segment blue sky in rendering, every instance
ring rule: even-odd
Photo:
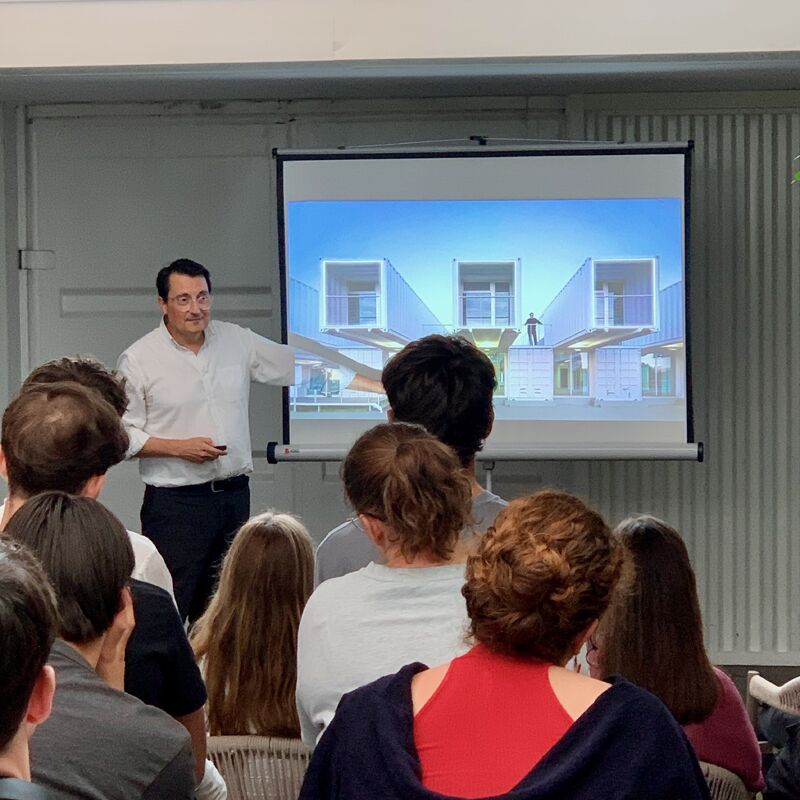
[[[659,256],[661,289],[682,278],[682,205],[678,198],[649,199],[377,201],[300,201],[289,203],[287,225],[288,275],[319,289],[320,259],[388,259],[445,326],[453,323],[453,260],[500,260],[521,259],[523,316],[532,311],[539,315],[587,258],[627,258]]]

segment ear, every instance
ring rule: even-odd
[[[81,496],[97,500],[104,486],[106,475],[104,474],[90,477],[84,485],[80,493]]]
[[[44,665],[34,685],[28,704],[25,717],[25,721],[28,725],[35,726],[40,724],[48,718],[51,712],[56,683],[54,669],[49,665]]]
[[[8,477],[7,463],[1,446],[0,448],[0,474],[7,483]]]
[[[491,433],[493,428],[493,424],[495,420],[495,415],[494,408],[493,405],[490,409],[489,421],[487,430],[484,436],[484,439],[488,438]]]
[[[165,317],[167,313],[167,302],[157,295],[157,299],[158,305],[162,313]]]
[[[389,423],[393,423],[395,421],[394,412],[392,408],[388,407],[386,412],[387,420]]]
[[[377,548],[382,551],[386,548],[386,535],[384,523],[374,517],[367,515],[359,515],[359,521],[365,533]]]
[[[592,637],[597,629],[599,623],[599,619],[596,619],[582,632],[575,638],[572,649],[574,653],[578,653],[589,638]]]

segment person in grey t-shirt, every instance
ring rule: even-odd
[[[346,493],[364,531],[382,554],[381,564],[372,563],[357,571],[325,582],[314,591],[304,610],[298,632],[297,706],[303,740],[311,747],[329,723],[343,694],[416,660],[435,665],[451,659],[466,650],[466,605],[461,592],[467,548],[458,536],[469,515],[470,483],[453,451],[416,424],[381,424],[360,436],[343,462],[342,473]]]
[[[45,787],[54,800],[191,800],[194,795],[194,760],[188,731],[165,713],[123,692],[125,647],[135,621],[128,581],[135,562],[130,541],[122,524],[97,501],[60,492],[45,492],[26,501],[9,522],[5,533],[28,547],[38,557],[55,590],[60,616],[60,630],[47,661],[56,672],[56,690],[51,716],[38,729],[30,744],[33,781]]]
[[[475,477],[475,457],[491,431],[494,418],[493,398],[496,382],[494,367],[486,354],[465,339],[454,336],[430,335],[408,344],[387,363],[381,376],[390,406],[388,420],[420,424],[440,440],[455,450],[470,481],[472,496],[472,518],[461,533],[464,539],[485,532],[506,503],[503,499],[481,488]],[[356,571],[372,562],[383,563],[381,553],[351,520],[331,530],[318,546],[316,553],[315,584]]]

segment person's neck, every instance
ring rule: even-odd
[[[418,554],[409,559],[404,555],[399,547],[393,547],[388,551],[384,551],[384,565],[391,568],[412,569],[447,566],[466,563],[467,551],[463,542],[459,538],[449,558],[443,559],[434,555],[424,553]]]
[[[165,325],[170,335],[177,344],[190,350],[197,353],[204,343],[205,337],[205,331],[200,331],[195,334],[182,334],[175,331],[170,327],[169,322],[165,320]]]
[[[79,653],[90,665],[93,669],[97,668],[104,640],[104,636],[84,644],[79,644],[65,640],[68,645]]]
[[[5,502],[2,516],[0,518],[0,532],[4,531],[13,515],[20,509],[25,502],[26,499],[13,494],[9,494]]]
[[[482,493],[484,489],[479,483],[476,477],[476,463],[474,459],[462,469],[470,482],[471,494],[473,498]]]
[[[19,779],[30,782],[31,781],[29,748],[28,743],[28,737],[25,730],[26,726],[24,720],[14,737],[0,754],[0,776]]]

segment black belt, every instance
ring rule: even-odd
[[[222,479],[217,479],[200,484],[180,486],[156,487],[149,487],[147,488],[162,489],[186,493],[205,494],[217,493],[237,490],[245,488],[249,485],[249,478],[246,474]]]

